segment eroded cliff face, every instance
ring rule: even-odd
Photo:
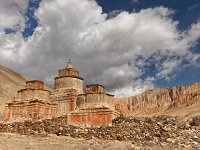
[[[143,112],[144,114],[157,112],[160,111],[164,111],[177,108],[183,106],[189,106],[194,104],[200,101],[200,83],[196,83],[190,86],[177,86],[170,88],[160,88],[152,90],[148,90],[141,94],[132,97],[126,98],[121,99],[116,102],[116,109],[117,109],[122,113],[126,115],[132,115]]]

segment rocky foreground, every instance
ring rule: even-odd
[[[27,143],[26,146],[27,147],[23,146],[24,149],[35,149],[36,147],[39,149],[45,149],[45,147],[49,145],[49,149],[108,149],[176,149],[200,149],[200,116],[192,117],[187,123],[179,124],[177,118],[169,116],[163,116],[152,118],[140,118],[124,117],[122,116],[115,119],[112,126],[103,126],[99,128],[91,127],[87,127],[87,128],[65,125],[66,119],[65,117],[56,118],[37,121],[30,121],[7,123],[0,123],[0,132],[4,132],[0,134],[0,149],[12,149],[6,141],[16,145],[20,145],[20,143]],[[10,133],[17,133],[23,135],[4,134],[9,132]]]

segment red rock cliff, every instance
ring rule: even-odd
[[[190,86],[177,86],[170,88],[161,88],[152,90],[148,90],[141,94],[131,97],[118,100],[116,104],[117,108],[120,112],[125,114],[128,115],[132,115],[135,113],[140,112],[144,112],[148,113],[167,110],[179,107],[184,105],[186,106],[191,105],[200,101],[200,83],[196,83]]]

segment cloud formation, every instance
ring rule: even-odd
[[[124,11],[120,11],[115,15],[109,18],[107,14],[102,13],[102,9],[94,0],[43,0],[35,15],[39,21],[39,25],[35,30],[34,34],[25,41],[20,33],[6,35],[1,31],[0,39],[2,39],[0,55],[1,58],[0,63],[7,64],[7,66],[20,70],[23,73],[37,79],[42,79],[49,85],[53,85],[53,81],[58,69],[65,67],[67,59],[71,58],[74,65],[85,79],[86,84],[93,83],[97,83],[104,84],[108,90],[114,93],[118,93],[117,96],[128,96],[140,93],[146,89],[154,87],[153,81],[160,79],[169,80],[174,70],[182,64],[182,60],[186,59],[191,62],[200,60],[198,54],[195,59],[191,60],[192,53],[190,49],[195,46],[200,36],[200,23],[192,24],[188,30],[184,31],[179,31],[177,27],[179,21],[173,21],[172,18],[174,11],[164,7],[161,7],[144,9],[139,12],[128,13]],[[142,78],[141,77],[152,63],[154,63],[158,71],[153,75]],[[8,25],[2,25],[1,29],[5,28]],[[27,8],[24,2],[23,8]],[[18,18],[24,17],[19,14]],[[1,13],[2,17],[5,14]]]
[[[6,28],[11,28],[17,30],[23,29],[23,28],[25,25],[25,20],[24,15],[23,17],[25,11],[27,7],[28,1],[26,0],[22,0],[18,1],[14,0],[0,0],[0,21],[0,29],[1,31],[5,29]]]

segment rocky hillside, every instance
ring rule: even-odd
[[[199,114],[200,112],[200,83],[196,83],[190,86],[178,86],[170,88],[160,88],[152,90],[148,90],[141,94],[125,99],[126,103],[124,103],[121,101],[119,102],[121,106],[121,111],[126,113],[128,115],[142,115],[140,114],[146,115],[161,114],[165,114],[167,113],[171,115],[185,114],[194,113]]]
[[[16,95],[18,90],[22,89],[24,86],[26,81],[29,80],[29,79],[7,68],[0,65],[0,118],[1,120],[4,111],[5,105],[6,103],[11,102]]]

